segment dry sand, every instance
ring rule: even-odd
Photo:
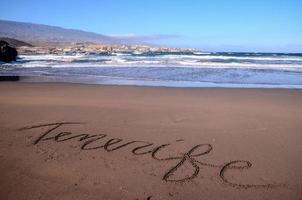
[[[122,199],[191,199],[254,199],[302,199],[302,90],[270,89],[200,89],[160,88],[63,84],[3,83],[0,87],[0,199],[32,199],[58,200],[73,199],[93,200]]]

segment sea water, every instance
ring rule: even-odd
[[[302,88],[302,54],[268,53],[214,53],[192,52],[153,52],[139,53],[105,53],[91,54],[55,55],[19,55],[17,61],[9,64],[4,63],[0,64],[0,76],[6,76],[10,75],[17,76],[44,77],[48,77],[47,81],[74,82],[105,84],[130,85],[165,86],[186,87],[235,87],[244,88],[248,87],[255,88]],[[41,81],[46,79],[35,79]]]

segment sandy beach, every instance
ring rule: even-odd
[[[302,198],[302,90],[286,89],[225,89],[110,86],[75,84],[1,82],[0,90],[0,199],[33,199],[50,200],[57,199],[64,200],[75,199],[96,200],[106,199],[144,200],[171,199],[175,200],[194,199],[246,199],[286,199],[297,200]]]

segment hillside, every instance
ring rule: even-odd
[[[4,20],[0,20],[0,37],[4,37],[13,38],[27,42],[31,43],[40,42],[56,43],[65,42],[89,42],[93,43],[114,44],[118,44],[125,43],[128,41],[117,38],[95,33],[72,29],[67,29],[59,27],[37,24],[21,22],[9,21]]]
[[[25,46],[28,47],[32,47],[33,45],[26,42],[25,42],[11,38],[5,37],[0,37],[0,41],[3,40],[1,41],[5,41],[12,47],[16,47],[14,48],[19,47]]]

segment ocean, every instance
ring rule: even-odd
[[[29,81],[52,81],[119,85],[135,85],[181,87],[224,87],[247,88],[302,88],[302,54],[268,53],[214,53],[192,52],[149,52],[145,53],[137,52],[131,53],[112,53],[64,55],[19,55],[17,61],[12,63],[0,63],[0,76],[16,76],[33,77]]]

